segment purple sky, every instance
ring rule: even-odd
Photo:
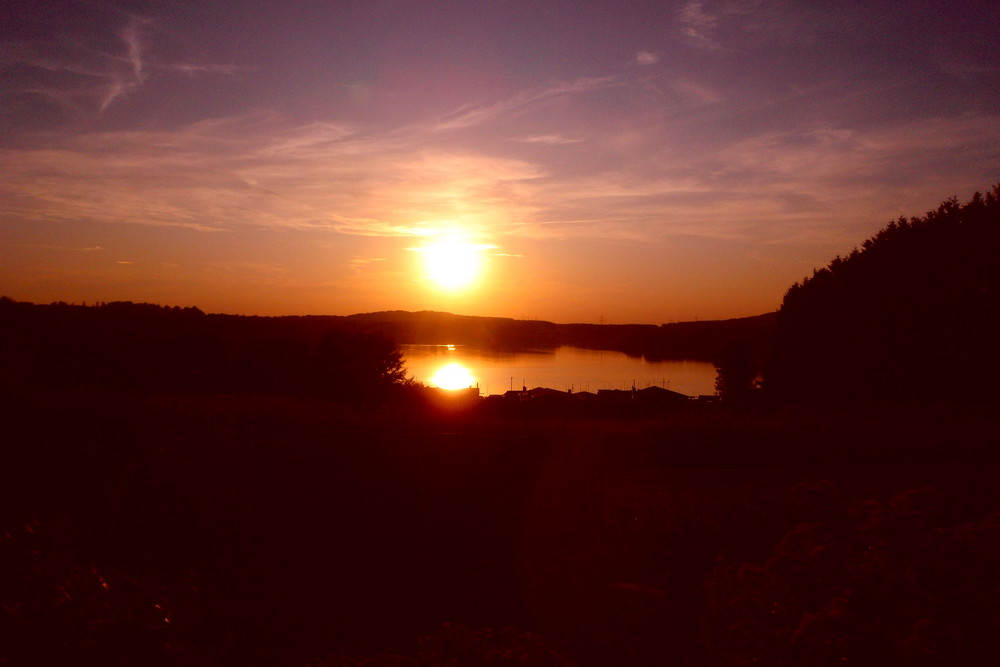
[[[475,2],[20,2],[6,3],[0,31],[0,293],[22,300],[110,301],[118,299],[198,306],[213,312],[291,314],[427,309],[563,321],[658,322],[750,315],[776,309],[788,285],[851,249],[898,215],[919,215],[953,194],[962,200],[1000,180],[1000,2]],[[482,247],[483,279],[475,289],[447,293],[430,284],[413,249],[441,236],[458,236]]]

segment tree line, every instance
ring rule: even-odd
[[[354,330],[348,326],[304,326],[300,319],[244,317],[206,314],[196,308],[167,307],[141,303],[117,302],[87,307],[61,303],[38,305],[0,299],[0,352],[5,369],[4,380],[9,390],[28,387],[95,388],[128,392],[174,394],[272,393],[355,402],[378,402],[405,379],[402,357],[394,343],[383,337]]]
[[[766,372],[766,386],[773,397],[784,400],[807,399],[827,401],[964,401],[996,396],[1000,390],[1000,350],[997,343],[1000,335],[1000,185],[983,194],[978,192],[965,204],[952,197],[924,216],[896,219],[845,257],[838,257],[787,291],[779,312],[770,360]]]

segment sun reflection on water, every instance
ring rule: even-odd
[[[476,380],[468,368],[456,362],[452,362],[438,369],[430,381],[431,385],[444,389],[462,389],[475,386]]]

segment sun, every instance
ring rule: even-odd
[[[468,388],[475,384],[475,379],[471,374],[469,370],[460,364],[452,362],[439,369],[431,379],[431,383],[437,387],[451,390]]]
[[[455,238],[446,238],[424,246],[420,249],[423,253],[426,272],[428,277],[441,288],[448,290],[459,290],[472,286],[482,269],[482,250],[487,246],[477,245]]]

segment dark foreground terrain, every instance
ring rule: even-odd
[[[0,631],[3,664],[166,664],[170,665],[443,664],[886,665],[1000,664],[1000,500],[996,462],[997,422],[991,407],[799,411],[758,408],[681,411],[654,419],[528,419],[469,414],[432,415],[413,409],[359,410],[324,401],[262,394],[166,397],[93,390],[37,389],[7,392],[2,403],[4,476],[0,485]]]
[[[245,318],[133,303],[35,306],[0,297],[0,426],[3,444],[0,486],[0,664],[79,665],[843,665],[1000,665],[1000,487],[998,480],[1000,373],[1000,184],[962,204],[952,198],[920,218],[900,219],[789,290],[777,315],[714,323],[638,326],[557,325],[428,313],[379,313],[351,318]],[[718,369],[719,400],[695,402],[666,391],[615,392],[610,401],[535,389],[488,402],[430,391],[409,381],[395,343],[476,341],[507,349],[567,343],[646,354],[711,359]]]

